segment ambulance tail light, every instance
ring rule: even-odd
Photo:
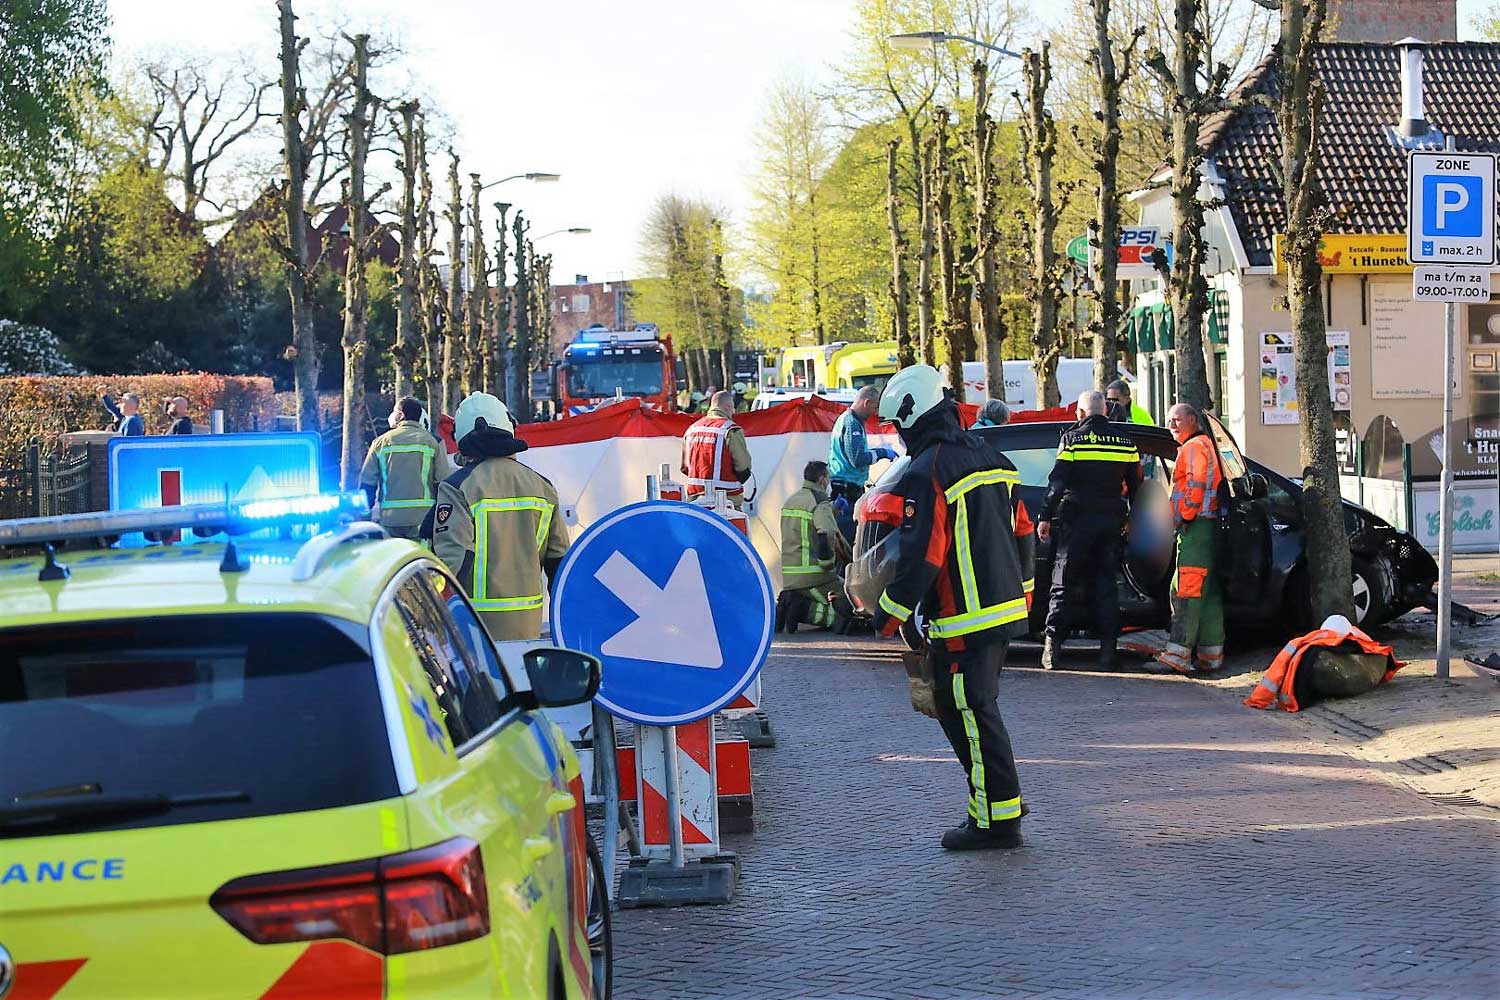
[[[902,497],[892,491],[864,495],[856,505],[856,520],[862,522],[878,522],[897,527],[901,524],[903,513],[903,504]]]
[[[224,919],[253,942],[267,944],[343,938],[385,955],[420,951],[483,937],[490,933],[489,904],[479,844],[461,836],[427,848],[353,863],[255,875],[229,881],[212,895],[210,905]]]

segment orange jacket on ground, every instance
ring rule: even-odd
[[[1356,643],[1364,653],[1386,656],[1389,665],[1380,683],[1388,682],[1404,664],[1394,658],[1392,647],[1378,643],[1356,627],[1350,625],[1347,632],[1325,627],[1291,640],[1279,652],[1264,677],[1244,703],[1252,708],[1265,709],[1274,706],[1290,712],[1301,710],[1293,693],[1296,672],[1306,652],[1314,648],[1333,648],[1349,643]]]
[[[1218,491],[1222,478],[1212,437],[1207,434],[1198,434],[1180,445],[1175,461],[1171,505],[1175,520],[1180,523],[1201,517],[1218,518]]]

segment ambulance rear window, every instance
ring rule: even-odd
[[[324,809],[389,798],[399,794],[374,667],[358,627],[308,614],[234,614],[66,624],[0,632],[0,803],[33,802],[52,796],[85,801],[91,796],[166,796],[175,802],[169,809],[115,813],[80,810],[49,822],[45,833],[166,825]],[[0,826],[0,837],[29,835],[27,825]]]

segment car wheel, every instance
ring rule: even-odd
[[[1386,560],[1382,557],[1367,559],[1353,557],[1352,562],[1352,595],[1355,613],[1353,622],[1361,627],[1377,625],[1387,620],[1394,596],[1393,576]]]
[[[608,1000],[612,995],[612,926],[609,900],[607,894],[607,877],[599,849],[590,836],[588,845],[587,922],[586,928],[589,947],[593,997],[597,1000]]]

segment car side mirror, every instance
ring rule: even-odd
[[[542,647],[529,650],[523,655],[523,662],[536,700],[541,707],[561,707],[588,702],[598,693],[601,677],[601,668],[598,659],[588,654],[573,650],[553,647]]]

